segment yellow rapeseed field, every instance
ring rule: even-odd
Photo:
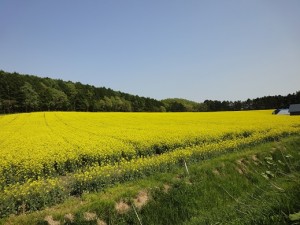
[[[224,140],[243,138],[256,135],[263,137],[267,135],[277,135],[285,133],[296,133],[300,131],[300,117],[282,116],[271,115],[271,111],[249,111],[246,112],[185,113],[90,113],[68,112],[45,112],[0,116],[0,180],[3,185],[12,183],[25,181],[30,178],[36,178],[40,176],[50,176],[55,174],[75,171],[83,167],[94,165],[104,165],[121,161],[123,159],[129,160],[170,151],[175,149],[217,142]]]
[[[0,116],[0,200],[13,198],[17,201],[26,202],[33,193],[51,192],[52,188],[61,188],[62,177],[67,177],[72,180],[72,191],[79,192],[86,190],[97,190],[105,182],[112,182],[121,178],[125,180],[137,176],[161,170],[181,160],[196,157],[205,158],[207,154],[212,154],[249,145],[268,140],[275,140],[281,136],[300,133],[300,118],[291,116],[278,116],[272,115],[270,110],[263,111],[222,112],[206,113],[98,113],[64,112],[43,112],[8,115]]]

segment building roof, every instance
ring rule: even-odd
[[[290,104],[289,111],[291,113],[296,112],[300,112],[300,104],[292,104],[291,106]]]
[[[276,114],[279,115],[289,115],[290,113],[289,114],[289,109],[280,109],[278,113]]]

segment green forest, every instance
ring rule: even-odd
[[[79,82],[65,81],[58,79],[44,78],[32,75],[25,75],[14,72],[15,73],[6,72],[0,69],[0,113],[12,113],[42,111],[70,111],[109,112],[195,112],[218,111],[228,111],[251,110],[265,109],[288,108],[290,104],[300,103],[300,91],[286,96],[277,95],[275,96],[268,96],[252,99],[248,99],[245,101],[228,101],[206,100],[202,103],[176,98],[162,100],[160,101],[152,98],[129,94],[103,87],[97,87]]]

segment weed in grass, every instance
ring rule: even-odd
[[[71,213],[67,213],[69,214],[65,214],[64,217],[65,221],[70,223],[74,222],[75,218],[73,214]]]
[[[116,203],[115,208],[117,212],[117,213],[121,214],[125,214],[126,213],[130,210],[130,206],[126,203],[123,201],[119,201],[121,202]]]
[[[105,221],[98,219],[97,220],[97,225],[107,225],[107,223]]]
[[[135,207],[136,207],[140,210],[142,207],[146,205],[149,200],[149,194],[145,191],[140,191],[137,197],[133,200]]]
[[[87,221],[93,221],[97,220],[97,214],[92,212],[85,212],[84,215],[84,219]]]
[[[44,220],[49,224],[47,225],[60,225],[60,222],[53,219],[54,218],[50,215],[46,216]]]

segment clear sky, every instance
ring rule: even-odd
[[[300,90],[300,0],[96,0],[34,0],[0,0],[0,69],[8,71],[81,82],[97,86],[103,86],[129,93],[159,99],[174,97],[184,98],[200,102],[206,99],[217,100],[241,100],[268,95],[284,95]]]

